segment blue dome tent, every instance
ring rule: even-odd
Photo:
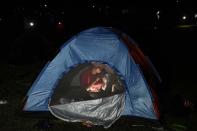
[[[26,96],[26,101],[23,110],[26,111],[36,112],[43,111],[49,111],[56,117],[69,122],[75,122],[90,121],[96,125],[102,125],[107,128],[111,126],[120,116],[133,116],[157,120],[159,118],[159,114],[157,104],[157,98],[154,92],[154,81],[162,81],[154,67],[147,57],[143,54],[134,41],[125,34],[112,28],[104,27],[96,27],[81,32],[73,37],[61,47],[60,51],[52,61],[47,63],[29,90]],[[123,90],[110,95],[95,97],[92,99],[78,99],[74,96],[80,97],[80,92],[69,92],[70,85],[79,86],[79,74],[88,68],[92,64],[99,64],[103,65],[110,70],[117,76],[118,76],[117,81],[121,83],[119,85]],[[72,96],[68,99],[62,99],[62,96]],[[69,74],[74,74],[74,73],[78,75],[69,76]]]

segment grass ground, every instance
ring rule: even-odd
[[[50,128],[46,129],[39,128],[39,126],[34,126],[40,121],[44,119],[38,118],[24,117],[17,113],[20,107],[22,100],[32,83],[35,79],[41,70],[44,65],[43,63],[36,63],[38,64],[26,65],[20,65],[0,64],[0,100],[6,100],[8,103],[4,105],[0,105],[0,131],[29,131],[36,131],[47,130],[51,131],[68,130],[96,130],[94,131],[101,130],[106,130],[106,129],[99,127],[88,128],[79,123],[67,123],[57,119],[50,119],[50,123],[53,125]],[[197,113],[193,111],[193,112],[186,116],[182,117],[176,117],[167,112],[164,113],[161,120],[163,128],[163,130],[169,131],[184,131],[188,130],[189,131],[193,131],[197,130]],[[161,128],[154,128],[152,124],[141,121],[137,122],[127,118],[121,118],[111,127],[107,130],[120,130],[141,131],[158,130],[162,130]],[[176,79],[175,82],[170,85],[175,87],[174,88],[172,91],[172,94],[176,92],[173,90],[177,90],[181,94],[185,94],[192,97],[190,98],[195,98],[193,91],[195,90],[191,90],[184,93],[184,83],[182,86],[181,82]]]

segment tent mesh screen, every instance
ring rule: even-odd
[[[82,101],[96,99],[102,98],[110,96],[124,92],[123,83],[118,74],[111,68],[107,65],[106,64],[94,63],[83,63],[85,64],[80,64],[74,67],[69,71],[62,76],[57,85],[51,98],[50,106],[64,104],[78,101]]]

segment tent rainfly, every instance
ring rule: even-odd
[[[29,111],[34,112],[45,111],[49,112],[59,119],[69,122],[80,122],[89,121],[95,125],[101,125],[108,129],[116,120],[122,116],[133,116],[157,120],[159,117],[158,107],[156,94],[154,92],[154,85],[155,81],[162,81],[150,60],[142,52],[134,41],[128,36],[122,32],[109,27],[96,27],[81,32],[74,36],[60,48],[60,51],[52,61],[47,63],[31,87],[26,95],[26,100],[22,111]]]

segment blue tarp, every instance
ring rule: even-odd
[[[122,115],[137,116],[146,118],[157,119],[156,114],[153,107],[153,99],[150,91],[148,86],[138,65],[134,61],[130,55],[127,48],[123,42],[117,34],[113,32],[111,28],[98,27],[96,28],[88,29],[76,35],[63,45],[60,51],[57,55],[51,62],[47,64],[34,83],[27,94],[28,98],[24,107],[24,111],[49,111],[48,106],[50,98],[51,97],[56,86],[64,73],[68,72],[72,66],[89,61],[100,61],[106,63],[113,68],[122,76],[124,80],[126,85],[125,97],[125,106]]]

